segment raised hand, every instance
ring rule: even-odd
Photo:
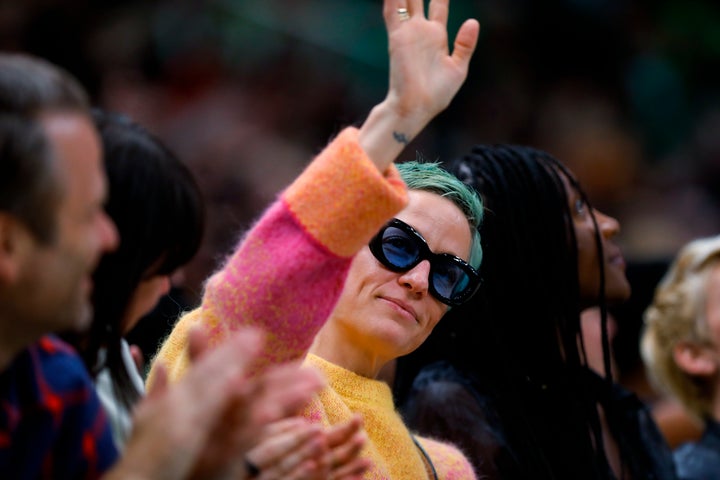
[[[429,120],[448,106],[467,76],[469,63],[477,42],[480,26],[476,19],[467,19],[458,31],[452,51],[449,51],[447,24],[449,9],[449,0],[431,0],[426,18],[422,0],[393,0],[384,2],[383,13],[388,33],[390,61],[390,85],[387,99],[397,110],[400,114],[413,115],[419,112]],[[403,14],[401,9],[405,9],[408,14]]]
[[[449,10],[449,0],[431,0],[426,18],[422,0],[385,0],[383,10],[389,40],[390,72],[389,90],[385,99],[374,108],[360,130],[359,139],[360,145],[380,170],[384,171],[396,158],[405,146],[440,112],[446,108],[463,83],[467,75],[470,60],[476,46],[480,28],[477,20],[469,19],[464,22],[457,34],[451,52],[448,44],[447,22]]]

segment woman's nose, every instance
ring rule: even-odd
[[[427,294],[429,285],[430,265],[429,260],[423,260],[410,270],[401,274],[398,278],[399,283],[410,290],[414,293]]]
[[[620,224],[618,220],[597,210],[594,212],[598,226],[603,237],[607,238],[611,238],[617,235],[620,231]]]

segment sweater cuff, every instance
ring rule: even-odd
[[[386,222],[407,204],[407,189],[394,164],[381,173],[358,144],[358,129],[349,126],[341,132],[315,159],[284,193],[283,198],[291,212],[310,234],[333,253],[345,257],[355,255]]]

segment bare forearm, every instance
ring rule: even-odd
[[[431,119],[432,115],[421,112],[402,112],[391,105],[392,101],[386,100],[374,107],[360,129],[359,134],[359,141],[360,145],[380,171],[385,171],[395,160],[409,143],[418,135]]]

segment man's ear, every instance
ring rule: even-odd
[[[11,283],[18,276],[25,250],[27,249],[26,243],[30,240],[28,230],[13,216],[5,212],[0,212],[0,284],[4,284]]]
[[[700,345],[694,342],[687,341],[683,341],[677,343],[673,349],[673,357],[676,363],[682,370],[691,375],[705,377],[715,375],[718,370],[718,365],[716,352],[711,347]]]

